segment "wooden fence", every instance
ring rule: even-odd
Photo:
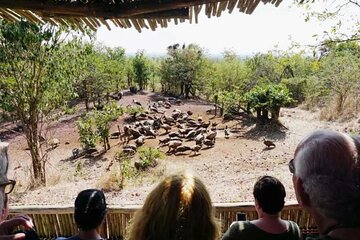
[[[73,216],[74,208],[69,206],[65,207],[51,206],[23,206],[19,207],[10,207],[10,216],[11,216],[21,213],[27,214],[33,218],[36,230],[41,238],[51,239],[60,236],[70,236],[76,234],[77,231]],[[141,207],[140,205],[123,207],[109,205],[105,220],[99,230],[102,236],[105,236],[109,239],[122,239],[126,232],[127,227],[135,211]],[[257,214],[254,207],[253,203],[237,203],[227,204],[215,204],[216,216],[219,220],[224,233],[231,223],[236,220],[236,213],[239,212],[246,213],[246,220],[252,220],[257,218]],[[294,202],[288,202],[285,206],[281,214],[282,219],[291,220],[298,223],[303,233],[317,233],[317,229],[313,219]]]

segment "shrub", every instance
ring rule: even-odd
[[[271,112],[271,119],[278,121],[279,114],[280,112],[280,108],[285,106],[293,102],[293,100],[289,91],[284,85],[279,85],[269,84],[262,86],[257,86],[245,95],[244,98],[250,108],[255,109],[257,116],[259,120],[265,121],[269,119],[268,113]]]
[[[110,102],[105,105],[103,110],[99,111],[95,110],[86,114],[81,120],[77,122],[77,126],[79,131],[81,145],[86,149],[92,148],[96,146],[96,141],[100,139],[104,142],[104,149],[106,150],[110,149],[109,137],[110,131],[110,125],[111,121],[115,120],[124,113],[124,109],[116,104],[116,102]]]
[[[155,167],[157,164],[157,160],[159,159],[163,159],[165,155],[158,149],[150,147],[148,147],[142,146],[144,147],[140,147],[138,151],[139,153],[139,160],[140,158],[139,164],[141,165],[141,169],[145,169],[149,167]]]
[[[125,187],[126,181],[134,176],[134,169],[131,165],[131,162],[129,158],[121,152],[120,152],[115,155],[115,159],[118,163],[118,167],[111,170],[110,174],[107,175],[99,182],[98,187],[106,191],[114,191],[121,190]]]
[[[80,142],[82,146],[85,150],[88,149],[96,147],[96,143],[99,138],[99,136],[96,131],[96,126],[95,119],[93,115],[94,114],[87,114],[78,121],[76,123],[79,132],[80,138]]]

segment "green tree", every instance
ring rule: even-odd
[[[140,90],[146,89],[148,84],[148,81],[150,77],[150,73],[151,74],[149,65],[148,60],[145,56],[144,53],[144,51],[138,51],[136,55],[133,60],[133,68],[135,80],[138,85]]]
[[[360,74],[359,70],[360,66],[360,59],[354,55],[351,51],[346,52],[342,52],[341,55],[334,53],[322,59],[320,66],[320,71],[318,75],[321,80],[328,90],[328,102],[332,102],[331,99],[335,99],[335,110],[337,114],[341,113],[348,98],[353,98],[359,101],[358,97],[360,93]]]
[[[192,44],[187,46],[183,45],[183,48],[174,47],[175,45],[168,48],[167,57],[162,61],[161,66],[160,72],[162,80],[163,90],[166,92],[183,96],[187,98],[191,95],[196,96],[196,91],[200,90],[203,85],[204,77],[204,55],[203,51],[199,46]]]
[[[126,61],[125,50],[121,48],[112,49],[99,46],[97,47],[92,43],[87,43],[82,46],[84,54],[84,59],[81,64],[81,74],[77,82],[77,91],[79,96],[84,100],[87,111],[91,110],[90,104],[92,103],[94,107],[101,108],[105,105],[104,100],[108,101],[111,92],[118,92],[125,87],[125,63]]]
[[[23,125],[25,134],[32,159],[33,172],[35,180],[44,184],[46,183],[45,166],[47,154],[41,151],[39,137],[42,133],[42,126],[46,118],[50,118],[53,111],[66,103],[66,101],[74,94],[73,85],[77,71],[77,59],[82,56],[77,45],[77,40],[74,36],[72,41],[65,41],[64,29],[46,25],[47,26],[37,25],[23,21],[12,23],[2,20],[0,24],[0,62],[1,74],[0,78],[1,92],[0,96],[7,96],[0,101],[5,108],[14,110],[17,116]]]
[[[245,100],[251,108],[255,110],[257,114],[257,119],[265,122],[269,120],[269,111],[271,114],[271,120],[277,121],[279,117],[280,108],[285,106],[293,101],[287,88],[282,85],[267,84],[269,85],[257,86],[245,95]]]
[[[111,122],[115,120],[124,113],[124,109],[122,107],[118,106],[116,102],[110,102],[104,106],[103,110],[100,111],[96,110],[87,113],[84,117],[77,121],[77,125],[79,133],[80,138],[79,139],[84,149],[87,150],[96,146],[96,142],[100,139],[103,143],[104,149],[106,151],[110,149],[110,144],[109,140],[110,132]]]

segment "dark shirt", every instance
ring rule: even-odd
[[[274,234],[266,232],[250,222],[251,221],[239,221],[237,222],[233,222],[230,227],[224,235],[222,240],[301,240],[301,235],[300,230],[297,224],[289,220],[289,227],[287,231],[278,234]]]
[[[73,236],[68,238],[64,237],[59,237],[55,239],[57,240],[85,240],[87,239],[82,239],[77,235],[75,236]],[[104,240],[102,237],[101,239],[97,239],[100,240]]]
[[[313,237],[315,236],[313,236],[306,237],[306,240],[337,240],[328,236],[319,236]]]

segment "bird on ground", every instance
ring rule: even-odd
[[[199,154],[199,150],[200,151],[202,147],[202,143],[198,143],[200,144],[197,144],[191,147],[191,152],[195,155]]]
[[[263,142],[266,146],[268,148],[274,148],[277,146],[274,144],[275,143],[269,140],[266,140],[264,137]]]
[[[204,145],[208,148],[209,148],[213,147],[215,143],[211,140],[207,139],[206,138],[203,142]]]
[[[230,132],[226,124],[224,131],[225,137],[225,138],[229,138]]]
[[[138,101],[134,99],[133,98],[133,103],[137,105],[142,106],[142,104]]]

